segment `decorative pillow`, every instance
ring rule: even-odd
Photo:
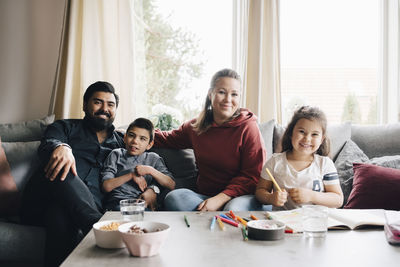
[[[268,121],[268,122],[260,124],[259,127],[261,134],[263,138],[266,149],[267,155],[267,159],[268,159],[272,156],[273,152],[273,141],[274,129],[275,121],[273,120]]]
[[[19,123],[14,123],[0,124],[0,135],[4,143],[5,142],[22,142],[35,141],[40,140],[44,131],[46,127],[54,121],[54,115],[50,115],[42,119],[38,119]]]
[[[353,164],[354,176],[353,189],[350,195],[347,203],[344,208],[363,209],[377,209],[400,210],[400,203],[399,199],[400,191],[400,170],[367,164],[357,163]]]
[[[330,143],[330,157],[331,157],[333,161],[335,161],[338,155],[344,146],[347,141],[350,140],[351,136],[351,125],[350,121],[342,124],[328,124],[327,131],[327,136],[329,137]]]
[[[1,138],[0,141],[0,214],[5,215],[10,215],[16,211],[14,207],[18,207],[19,205],[20,198],[16,184],[11,174],[11,170],[4,150],[1,145]]]
[[[353,179],[353,163],[356,162],[360,163],[367,162],[369,159],[363,152],[352,140],[348,140],[339,154],[336,159],[335,164],[336,169],[337,169],[341,187],[343,192],[344,198],[344,204],[346,203],[352,189]]]

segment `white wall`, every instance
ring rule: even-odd
[[[0,0],[0,123],[16,122],[39,118],[46,116],[48,112],[58,56],[64,10],[65,0]]]

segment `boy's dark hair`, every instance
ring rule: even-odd
[[[84,94],[84,103],[88,103],[88,102],[90,98],[95,92],[99,92],[99,91],[111,93],[113,94],[116,100],[116,105],[118,108],[119,101],[119,97],[115,92],[115,90],[112,84],[109,83],[104,81],[97,81],[89,86],[86,90]]]
[[[301,119],[306,119],[319,122],[323,132],[322,132],[324,139],[320,146],[316,152],[316,154],[323,156],[328,156],[330,149],[330,142],[326,134],[327,124],[327,120],[325,115],[323,111],[316,107],[307,106],[303,106],[299,108],[299,109],[295,111],[291,121],[288,125],[283,135],[282,140],[282,151],[291,151],[293,148],[292,144],[291,139],[293,132],[293,130],[297,122]]]
[[[148,130],[150,138],[149,142],[152,142],[154,138],[154,128],[153,123],[149,120],[145,118],[137,118],[129,125],[126,132],[127,132],[133,128],[135,127],[144,129]]]

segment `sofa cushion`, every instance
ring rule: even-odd
[[[379,209],[400,210],[399,191],[400,193],[400,170],[396,169],[377,166],[369,164],[355,163],[353,165],[354,175],[353,188],[347,203],[344,208],[363,209]]]
[[[54,115],[50,115],[42,119],[31,120],[29,121],[17,123],[12,123],[0,124],[0,135],[4,143],[5,142],[22,142],[35,141],[40,140],[44,131],[46,127],[54,121]]]
[[[377,125],[353,125],[351,132],[351,138],[364,152],[369,158],[386,156],[395,155],[400,155],[400,144],[399,140],[400,132],[400,123],[393,123],[395,124]]]
[[[1,211],[0,214],[5,215],[16,215],[19,207],[19,192],[22,192],[29,178],[39,165],[38,157],[36,157],[37,149],[41,141],[23,142],[0,142],[1,147],[0,152],[0,157],[3,153],[0,164],[5,167],[4,171],[0,177],[0,190],[2,198],[7,198],[7,201],[0,201],[0,207]],[[10,171],[7,174],[7,164]]]
[[[1,145],[1,138],[0,141],[0,215],[15,215],[15,212],[19,204],[20,198],[16,184],[11,174],[11,170],[5,153],[3,148]]]
[[[268,121],[268,122],[260,124],[259,127],[265,146],[267,154],[267,159],[268,159],[272,156],[273,152],[273,140],[275,121],[273,120]]]
[[[353,163],[360,163],[367,162],[369,159],[363,152],[352,140],[348,140],[345,144],[343,148],[337,157],[335,162],[335,166],[337,170],[340,182],[344,197],[343,205],[346,203],[351,191],[353,182],[353,175],[354,177],[353,168]]]
[[[168,169],[173,175],[176,183],[176,189],[181,188],[187,188],[196,191],[197,172],[197,168],[195,162],[195,158],[194,153],[192,149],[185,149],[179,150],[163,148],[154,148],[154,146],[151,150],[158,154],[163,158]]]

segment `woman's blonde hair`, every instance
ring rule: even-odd
[[[294,128],[298,121],[303,118],[309,120],[315,121],[319,123],[322,129],[322,134],[324,139],[320,146],[316,152],[316,154],[323,156],[328,156],[330,149],[330,142],[326,134],[327,124],[327,120],[325,115],[323,111],[316,107],[307,106],[303,106],[295,111],[291,121],[288,125],[283,135],[282,142],[282,151],[292,151],[293,147],[291,140],[293,133]]]
[[[207,131],[211,125],[213,121],[213,115],[210,96],[211,92],[215,88],[216,84],[220,78],[232,78],[238,80],[241,85],[241,78],[239,74],[235,71],[231,69],[226,68],[219,71],[214,74],[211,80],[210,85],[205,101],[204,107],[197,119],[192,125],[193,129],[199,135]],[[232,116],[235,117],[241,113],[239,107]]]

